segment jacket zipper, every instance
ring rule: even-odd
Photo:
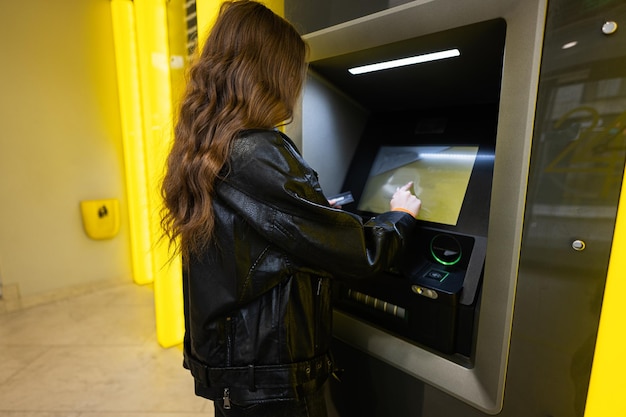
[[[226,409],[231,409],[230,393],[230,389],[228,388],[224,388],[223,395],[223,408]]]
[[[226,366],[231,366],[232,362],[232,357],[233,337],[233,328],[232,317],[226,317]]]
[[[226,317],[226,365],[227,367],[231,366],[232,362],[233,328],[232,317]],[[227,387],[223,389],[223,407],[226,411],[231,409],[230,388]]]
[[[321,310],[322,312],[321,301],[322,278],[318,278],[316,297],[316,302],[313,307],[316,309],[315,314],[315,326],[314,343],[315,353],[316,355],[319,349],[319,344],[321,320]]]

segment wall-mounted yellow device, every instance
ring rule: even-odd
[[[84,229],[87,235],[91,238],[97,240],[110,239],[116,236],[119,231],[120,224],[119,211],[119,201],[116,199],[105,199],[103,200],[85,200],[80,202],[81,211]]]

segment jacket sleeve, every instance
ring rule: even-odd
[[[394,264],[416,223],[413,217],[403,212],[389,212],[381,214],[364,224],[360,217],[351,213],[330,207],[321,189],[316,174],[302,159],[293,145],[276,132],[263,132],[250,135],[236,141],[232,154],[230,170],[225,180],[218,188],[219,196],[262,235],[270,242],[311,268],[326,271],[336,276],[354,278],[369,276]]]

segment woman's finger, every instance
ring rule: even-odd
[[[402,192],[403,191],[407,191],[412,187],[413,183],[413,181],[409,181],[408,183],[401,187]]]

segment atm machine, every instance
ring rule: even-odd
[[[333,416],[462,417],[494,416],[583,416],[619,192],[626,154],[626,32],[616,30],[621,20],[626,28],[626,5],[619,1],[513,0],[457,0],[349,2],[286,0],[286,17],[303,30],[310,47],[310,71],[299,112],[286,132],[300,145],[306,160],[318,171],[322,187],[328,195],[350,191],[355,201],[343,207],[367,219],[384,211],[394,189],[411,180],[424,205],[403,262],[372,278],[334,283],[334,356],[341,371],[329,388]],[[382,63],[389,68],[368,73],[369,65]],[[390,68],[399,61],[408,65]]]
[[[409,245],[405,263],[375,279],[336,283],[335,304],[337,309],[402,337],[464,361],[471,356],[476,310],[486,250],[491,189],[495,151],[501,74],[506,25],[503,19],[494,19],[434,34],[320,60],[310,63],[315,75],[342,87],[342,92],[367,107],[368,111],[361,136],[345,175],[342,191],[353,194],[356,203],[343,207],[367,219],[389,209],[389,201],[395,189],[411,181],[414,193],[423,200],[419,231]],[[442,96],[437,104],[422,98],[432,76],[424,72],[424,66],[410,65],[371,74],[352,75],[350,71],[367,62],[393,62],[395,56],[405,57],[430,48],[439,48],[450,53],[445,69],[454,81],[436,93]],[[479,96],[479,102],[447,101],[462,89],[473,97]],[[437,63],[433,62],[426,71],[436,70]]]
[[[343,187],[353,193],[357,203],[347,207],[366,219],[389,210],[390,197],[396,189],[409,182],[413,182],[413,192],[424,201],[418,217],[420,223],[419,230],[407,244],[406,255],[402,263],[372,279],[335,282],[335,307],[339,310],[445,354],[459,354],[467,358],[471,356],[474,321],[486,251],[488,210],[494,159],[495,115],[493,105],[468,113],[469,109],[440,109],[434,116],[401,114],[410,122],[388,126],[388,115],[376,116],[368,125],[361,145],[357,150]],[[475,123],[482,118],[488,118],[482,123]]]

